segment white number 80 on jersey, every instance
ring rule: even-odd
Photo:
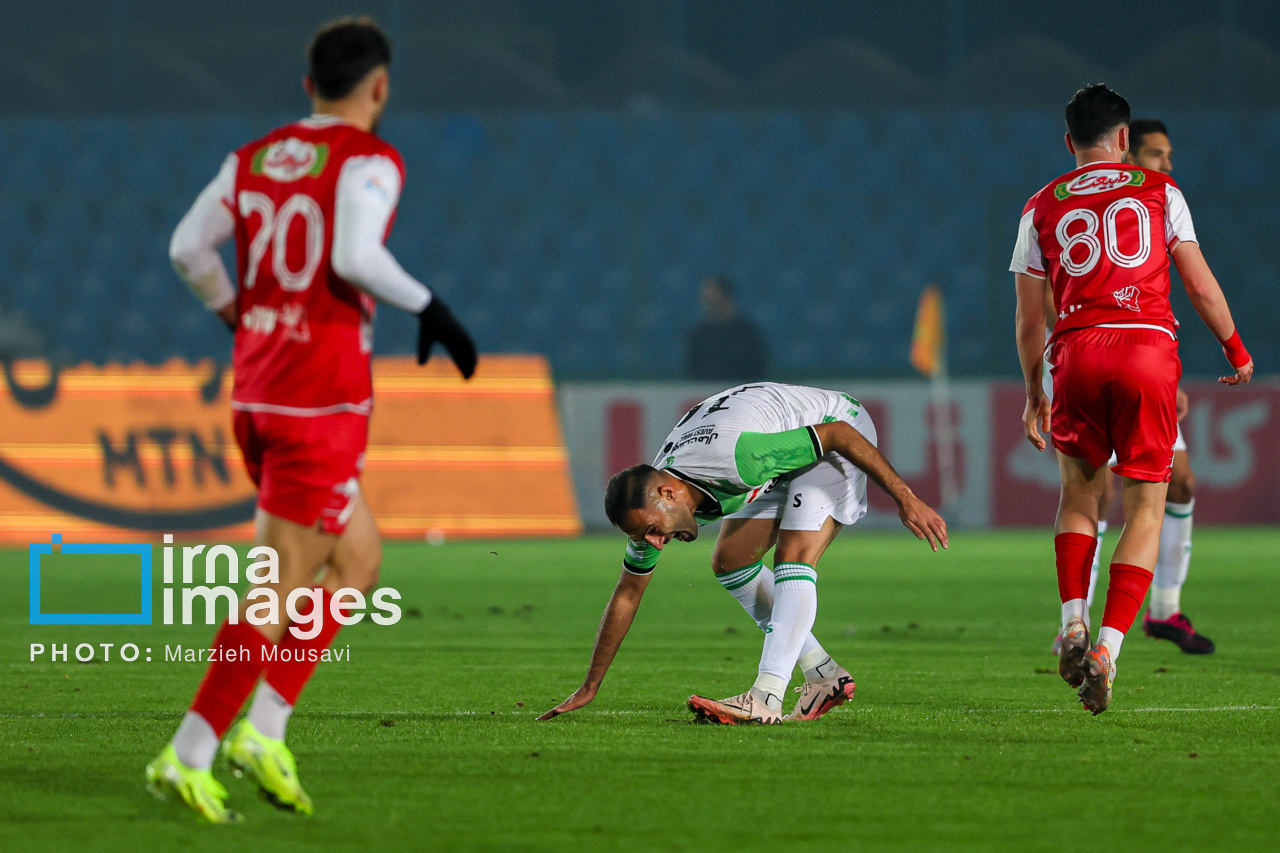
[[[1099,218],[1093,210],[1081,208],[1070,211],[1058,222],[1056,236],[1062,249],[1060,260],[1061,266],[1071,276],[1082,276],[1092,271],[1096,266],[1103,251],[1115,265],[1125,268],[1137,268],[1149,260],[1151,248],[1151,228],[1150,213],[1143,203],[1133,198],[1121,198],[1109,205],[1102,215],[1103,233],[1099,239]],[[1118,246],[1117,221],[1121,213],[1126,210],[1132,211],[1137,218],[1138,250],[1132,254],[1124,254]],[[1076,261],[1071,254],[1078,246],[1085,246],[1087,253],[1083,260]],[[1068,235],[1068,226],[1077,221],[1084,221],[1084,229]]]

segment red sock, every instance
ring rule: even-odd
[[[266,671],[265,680],[289,705],[295,705],[298,697],[317,666],[320,652],[329,647],[343,625],[332,616],[331,603],[333,596],[329,591],[317,588],[321,590],[323,619],[321,630],[312,639],[302,640],[287,631],[280,644],[280,652],[276,660],[270,663]],[[311,650],[315,651],[315,660],[311,660]],[[343,612],[353,609],[348,606]]]
[[[1089,578],[1097,542],[1097,537],[1078,533],[1066,532],[1056,535],[1054,540],[1058,583],[1061,602],[1087,598]]]
[[[1140,608],[1153,578],[1153,572],[1131,564],[1111,563],[1109,573],[1109,581],[1102,626],[1114,629],[1127,634]]]
[[[219,652],[209,666],[192,702],[191,710],[201,715],[221,739],[255,685],[264,667],[264,652],[274,645],[251,624],[224,621],[214,639],[211,647]]]

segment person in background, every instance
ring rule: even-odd
[[[708,276],[701,284],[700,299],[707,315],[689,332],[686,373],[690,379],[714,381],[757,381],[763,379],[768,366],[768,356],[760,329],[736,310],[733,283],[724,275]]]

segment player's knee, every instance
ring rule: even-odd
[[[713,551],[711,563],[713,572],[717,575],[729,573],[753,564],[761,559],[761,554],[750,552],[746,552],[739,548],[717,546]]]
[[[815,567],[824,550],[824,545],[819,543],[811,544],[800,540],[801,542],[779,543],[775,552],[775,564],[786,563],[801,563]]]
[[[1182,471],[1175,471],[1170,483],[1167,495],[1167,501],[1178,503],[1189,503],[1194,497],[1196,482],[1194,473],[1189,468]]]
[[[382,557],[382,548],[380,542],[372,551],[368,558],[362,562],[355,586],[363,592],[369,592],[375,588],[379,579]]]
[[[360,549],[356,557],[341,560],[335,568],[338,579],[342,586],[356,589],[364,593],[369,592],[375,588],[379,578],[382,559],[382,545],[380,541],[375,541]]]

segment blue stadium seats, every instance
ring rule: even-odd
[[[896,111],[862,113],[726,112],[632,116],[608,112],[549,112],[502,116],[395,114],[384,133],[404,154],[410,173],[390,246],[404,265],[451,301],[488,350],[547,352],[563,375],[662,375],[683,370],[681,346],[670,346],[698,316],[697,281],[715,271],[734,277],[743,310],[786,340],[776,346],[775,363],[784,374],[906,370],[906,349],[916,298],[922,285],[937,281],[946,293],[953,369],[974,374],[1013,369],[1005,332],[990,308],[1011,304],[1006,263],[1019,208],[1027,196],[1070,166],[1056,112]],[[166,247],[173,228],[229,151],[294,115],[214,118],[31,118],[0,121],[0,307],[23,311],[74,358],[229,357],[228,339],[169,270]],[[1167,117],[1178,150],[1177,173],[1216,268],[1248,324],[1275,315],[1274,235],[1280,226],[1280,165],[1230,141],[1280,133],[1280,114],[1208,111]],[[378,320],[378,352],[412,352],[414,319],[385,309]],[[1188,340],[1189,356],[1204,342]]]

